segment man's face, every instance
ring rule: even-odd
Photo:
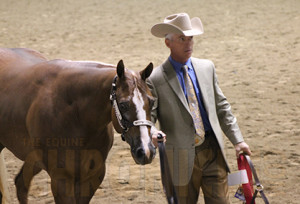
[[[193,48],[193,44],[194,44],[193,40],[193,36],[186,36],[178,34],[174,34],[171,39],[166,39],[165,42],[168,48],[170,48],[171,53],[171,57],[176,61],[181,62],[179,63],[184,63],[192,56]]]

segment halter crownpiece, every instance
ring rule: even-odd
[[[122,140],[125,141],[125,133],[128,132],[129,129],[134,126],[149,126],[151,127],[155,125],[150,121],[148,120],[136,120],[132,122],[131,122],[127,120],[122,116],[122,112],[120,110],[119,105],[117,101],[116,91],[117,87],[116,88],[116,83],[118,76],[116,75],[113,80],[112,85],[110,96],[110,99],[114,109],[116,117],[120,126],[123,130],[122,135]]]

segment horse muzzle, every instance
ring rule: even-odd
[[[131,151],[132,156],[136,163],[137,164],[143,165],[150,164],[155,157],[156,153],[156,150],[153,144],[151,143],[150,142],[147,146],[147,147],[140,146],[136,148],[132,148]]]

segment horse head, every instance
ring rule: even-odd
[[[112,120],[114,127],[117,132],[122,134],[122,139],[130,145],[132,156],[137,164],[146,164],[151,163],[155,155],[155,148],[152,142],[150,131],[153,124],[151,121],[151,111],[154,100],[145,82],[147,77],[149,77],[153,69],[153,64],[151,63],[143,70],[138,73],[125,69],[122,59],[117,66],[117,74],[114,79],[112,86],[111,96],[111,100],[113,104],[112,113]]]

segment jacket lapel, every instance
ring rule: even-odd
[[[180,100],[184,106],[187,110],[189,112],[190,112],[188,104],[181,86],[177,77],[177,75],[174,69],[168,59],[162,66],[163,66],[164,74],[164,76],[166,80],[169,84],[171,88],[172,88],[174,92]]]
[[[208,100],[207,85],[207,79],[205,77],[205,73],[204,75],[203,70],[201,64],[202,63],[198,63],[192,58],[191,57],[191,61],[193,65],[196,75],[200,90],[201,90],[202,98],[203,102],[205,106],[205,108],[208,114],[209,102],[206,100]]]

